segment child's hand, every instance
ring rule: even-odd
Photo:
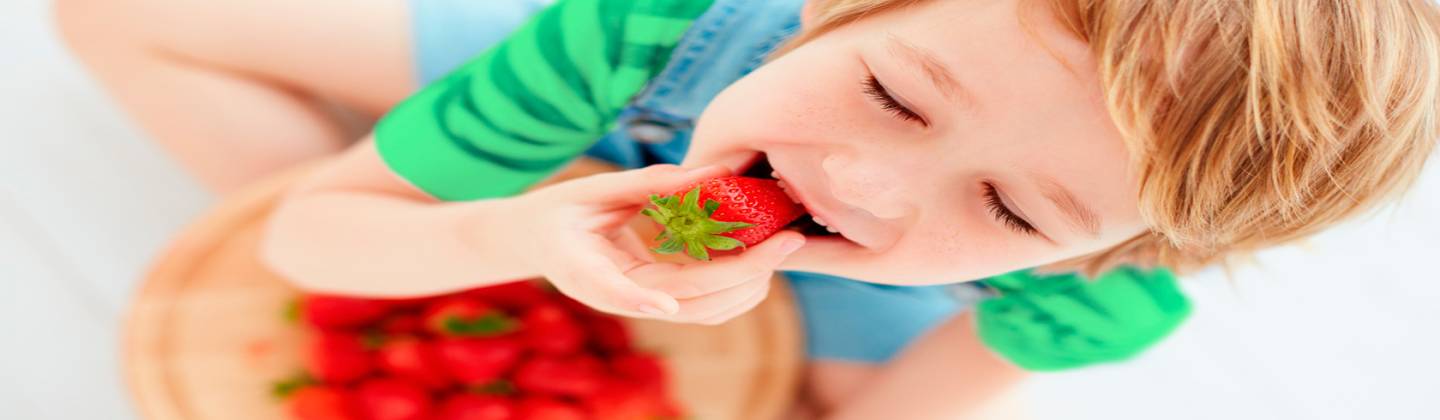
[[[804,237],[796,232],[782,232],[736,255],[685,265],[657,262],[641,238],[625,224],[647,204],[650,194],[668,194],[702,180],[728,175],[728,169],[718,166],[687,170],[673,165],[658,165],[636,170],[595,175],[552,185],[509,200],[506,222],[499,225],[503,237],[514,239],[515,256],[549,279],[561,292],[599,310],[620,315],[715,325],[741,314],[758,304],[767,294],[772,273],[781,262],[804,243]]]

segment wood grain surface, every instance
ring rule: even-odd
[[[142,418],[154,420],[259,420],[284,418],[282,405],[269,394],[271,382],[297,372],[303,333],[281,317],[286,305],[299,292],[257,261],[257,247],[266,218],[285,188],[309,170],[302,168],[261,183],[224,201],[182,232],[156,262],[131,305],[122,338],[124,374]],[[769,299],[751,312],[723,325],[714,327],[631,320],[638,347],[654,350],[665,357],[671,370],[674,394],[697,420],[778,419],[793,400],[803,361],[798,316],[785,282],[776,280]],[[557,180],[611,169],[591,161],[578,161]]]

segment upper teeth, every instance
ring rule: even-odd
[[[826,230],[832,233],[838,233],[837,229],[828,225],[828,223],[819,217],[812,214],[811,217],[814,222],[826,228]],[[785,181],[781,180],[777,183],[790,197],[794,201],[798,203],[800,202],[789,189],[789,185]],[[777,171],[772,171],[771,176],[776,179],[780,178]]]
[[[819,225],[828,227],[828,223],[827,223],[822,219],[817,216],[812,215],[812,220],[814,220]]]

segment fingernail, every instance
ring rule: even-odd
[[[655,306],[648,304],[641,304],[636,308],[641,312],[650,315],[659,316],[666,315],[666,312]]]
[[[804,241],[800,239],[789,239],[781,245],[780,250],[783,254],[788,254],[792,253],[804,245]]]

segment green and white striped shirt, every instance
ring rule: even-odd
[[[379,122],[375,135],[380,155],[391,169],[418,188],[442,200],[467,200],[509,196],[524,190],[578,156],[613,127],[620,111],[648,82],[663,70],[675,45],[694,22],[713,2],[709,0],[562,0],[542,12],[510,37],[400,104]]]

